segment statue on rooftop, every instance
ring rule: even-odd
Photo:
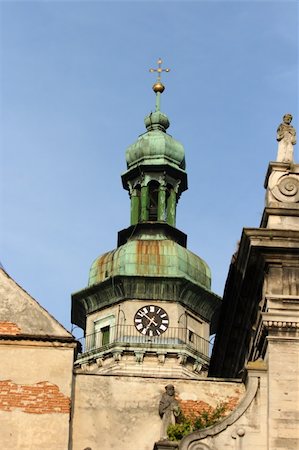
[[[162,420],[161,436],[161,440],[165,440],[168,439],[167,432],[168,426],[176,423],[176,417],[178,417],[180,413],[180,410],[178,402],[175,397],[175,389],[173,385],[170,384],[165,387],[165,392],[162,396],[159,405],[159,413]]]
[[[277,162],[293,162],[294,158],[294,151],[293,147],[296,143],[296,130],[291,124],[292,119],[292,115],[288,113],[283,116],[283,123],[280,124],[277,130],[277,141],[279,142],[278,147]]]

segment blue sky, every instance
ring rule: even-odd
[[[276,129],[284,113],[290,112],[294,115],[293,125],[298,127],[298,2],[285,1],[193,1],[107,2],[71,1],[1,2],[1,81],[1,246],[0,259],[7,272],[63,324],[70,329],[70,293],[86,287],[89,268],[95,257],[116,247],[117,231],[129,225],[129,197],[121,187],[120,174],[125,171],[125,150],[144,131],[143,118],[154,108],[155,100],[151,87],[156,78],[148,71],[160,56],[171,71],[163,77],[166,88],[162,98],[162,109],[170,119],[169,133],[184,144],[190,188],[180,199],[177,215],[177,227],[188,234],[188,247],[207,261],[212,271],[213,291],[222,294],[230,260],[244,227],[259,227],[264,204],[264,178],[269,161],[277,157]]]

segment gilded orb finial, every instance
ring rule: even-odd
[[[162,68],[162,62],[163,62],[161,58],[159,58],[157,62],[158,66],[158,68],[154,69],[152,68],[148,70],[152,73],[155,72],[157,72],[158,76],[157,78],[157,82],[153,85],[153,89],[155,93],[159,92],[161,93],[164,91],[165,87],[161,81],[161,73],[164,72],[169,72],[170,70],[169,68],[163,69]]]
[[[156,106],[156,110],[160,110],[160,95],[165,89],[165,87],[161,81],[161,73],[164,72],[169,72],[170,70],[169,68],[163,69],[162,66],[162,62],[163,62],[161,58],[159,58],[157,62],[158,66],[155,70],[152,68],[148,70],[152,73],[155,72],[158,74],[156,83],[154,84],[152,88],[156,94],[157,96]]]

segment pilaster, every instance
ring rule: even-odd
[[[272,295],[267,298],[267,311],[262,314],[263,326],[267,332],[268,388],[268,435],[269,437],[268,448],[270,450],[299,448],[299,435],[298,431],[299,427],[298,415],[299,393],[298,373],[299,363],[299,295]]]

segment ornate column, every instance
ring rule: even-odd
[[[131,193],[131,225],[134,225],[138,223],[139,219],[140,204],[140,200],[137,189],[133,189]]]
[[[167,221],[169,225],[175,226],[176,220],[176,193],[174,188],[172,188],[170,192],[170,193],[167,204]]]
[[[158,200],[158,213],[157,217],[158,221],[165,221],[166,219],[166,187],[165,183],[161,183],[159,187]]]
[[[148,211],[149,193],[149,189],[148,185],[145,185],[141,187],[141,221],[147,221],[149,216]]]

